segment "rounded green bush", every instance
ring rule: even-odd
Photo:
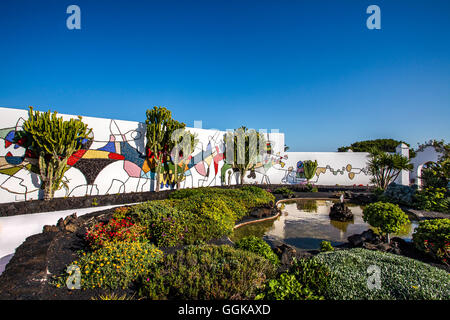
[[[265,259],[253,253],[236,249],[227,245],[218,246],[212,245],[203,245],[199,246],[189,246],[172,254],[165,256],[163,262],[148,270],[147,274],[141,277],[139,284],[139,296],[151,299],[201,299],[205,300],[214,299],[253,299],[263,286],[266,280],[273,277],[275,273],[275,267]]]
[[[372,226],[379,229],[382,233],[387,234],[392,233],[399,232],[403,226],[409,223],[409,219],[407,215],[402,211],[398,205],[390,203],[377,202],[367,205],[363,210],[363,220],[368,223]]]
[[[434,258],[440,260],[445,263],[448,263],[447,259],[449,258],[450,254],[450,219],[433,219],[431,220],[425,220],[420,222],[418,227],[415,230],[412,237],[415,245],[418,249],[429,254]]]
[[[278,257],[271,248],[268,243],[261,239],[255,236],[249,236],[241,239],[236,242],[235,245],[236,248],[252,252],[257,254],[265,258],[275,265],[278,265],[280,262]]]

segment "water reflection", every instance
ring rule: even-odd
[[[290,201],[284,202],[285,206],[280,216],[276,220],[266,221],[245,226],[236,229],[232,237],[234,241],[249,235],[254,235],[258,237],[262,237],[269,242],[274,243],[278,243],[281,241],[299,248],[308,249],[315,249],[319,248],[320,242],[324,240],[330,241],[334,246],[346,242],[348,237],[354,234],[361,233],[371,227],[362,220],[362,207],[358,205],[348,205],[355,217],[352,221],[343,222],[330,220],[329,213],[331,207],[335,201],[331,200],[288,200]],[[400,233],[391,236],[397,236],[409,240],[417,224],[415,222],[407,225]]]

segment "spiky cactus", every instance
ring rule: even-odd
[[[304,161],[304,173],[305,177],[309,183],[309,180],[313,178],[316,172],[318,165],[317,160],[312,161],[310,160],[306,160],[308,161]]]
[[[61,117],[57,117],[57,112],[52,113],[49,111],[42,113],[38,111],[33,112],[33,108],[29,107],[29,118],[23,123],[23,130],[27,136],[31,140],[29,147],[38,157],[39,172],[41,180],[41,187],[44,191],[44,200],[49,200],[53,198],[55,191],[60,189],[66,184],[63,180],[64,175],[68,168],[67,161],[74,153],[82,148],[84,142],[91,139],[90,135],[93,129],[88,129],[87,124],[82,123],[82,117],[65,121]]]
[[[256,164],[259,156],[266,152],[266,142],[264,136],[260,133],[253,129],[249,130],[243,126],[231,132],[227,132],[224,136],[224,141],[226,144],[226,163],[230,164],[235,169],[239,171],[240,175],[240,185],[244,184],[244,179],[245,173],[253,168]]]

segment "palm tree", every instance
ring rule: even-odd
[[[402,170],[406,170],[411,171],[413,167],[408,158],[398,154],[392,154],[385,152],[380,151],[377,149],[372,149],[369,154],[369,158],[368,167],[370,173],[373,177],[371,181],[379,188],[386,189],[388,185],[397,179]]]

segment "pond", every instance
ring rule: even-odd
[[[352,235],[361,233],[372,227],[363,221],[362,214],[363,207],[358,205],[347,203],[354,216],[353,221],[347,222],[342,222],[330,220],[329,215],[330,207],[339,200],[311,200],[297,199],[284,202],[284,207],[281,214],[277,219],[245,225],[234,230],[231,240],[236,241],[246,236],[253,235],[262,238],[273,245],[277,245],[282,242],[300,249],[319,249],[321,241],[325,240],[330,242],[334,246],[347,242],[347,238]],[[410,242],[414,230],[417,226],[417,222],[413,221],[407,225],[397,234],[392,234],[391,237],[400,237]]]

